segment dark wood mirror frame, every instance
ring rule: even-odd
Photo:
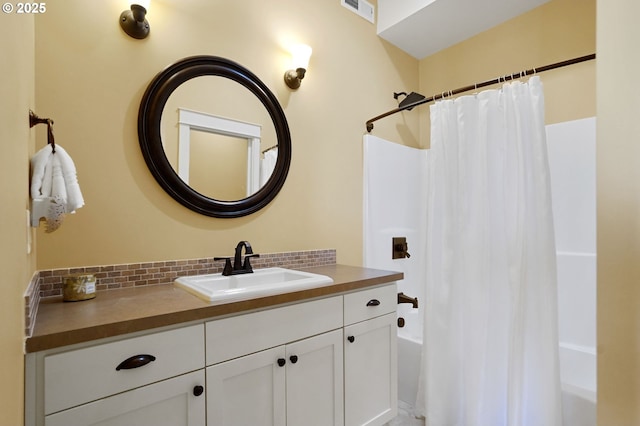
[[[207,216],[222,218],[234,218],[251,214],[263,208],[275,198],[285,182],[291,162],[291,137],[286,117],[276,97],[260,79],[246,68],[230,60],[214,56],[201,55],[185,58],[171,65],[156,75],[147,88],[141,100],[138,117],[138,137],[143,156],[150,171],[162,188],[173,198],[191,210]],[[254,94],[266,108],[274,124],[278,143],[278,155],[274,171],[269,180],[255,193],[243,199],[232,201],[227,201],[210,198],[194,190],[180,178],[171,165],[164,151],[161,134],[161,120],[164,107],[171,93],[184,82],[199,76],[218,76],[230,79],[242,85]]]

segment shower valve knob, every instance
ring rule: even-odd
[[[408,249],[408,245],[405,237],[392,237],[392,259],[396,259],[409,258],[410,256]]]

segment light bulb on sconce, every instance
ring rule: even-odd
[[[300,44],[295,46],[291,49],[292,63],[292,69],[286,70],[284,77],[285,82],[288,87],[294,90],[298,89],[301,84],[301,80],[304,78],[308,65],[312,51],[311,46]]]
[[[150,0],[133,0],[136,2],[131,4],[129,10],[124,10],[120,16],[120,27],[130,36],[137,39],[143,39],[147,37],[150,31],[149,23],[146,18],[146,15],[149,9],[150,4]]]

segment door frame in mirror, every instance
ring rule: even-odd
[[[246,145],[246,160],[247,164],[246,183],[247,197],[260,189],[260,163],[261,125],[254,124],[179,107],[178,112],[178,150],[177,173],[185,183],[190,184],[191,132],[194,131],[226,136],[243,141]]]
[[[285,114],[276,97],[258,77],[246,68],[229,59],[206,55],[200,55],[185,58],[171,65],[156,75],[147,88],[142,98],[138,115],[138,136],[141,150],[148,168],[161,187],[174,199],[189,209],[204,215],[221,218],[231,218],[240,217],[254,213],[267,205],[274,199],[284,184],[289,170],[291,159],[291,137]],[[161,119],[166,102],[175,89],[187,81],[200,76],[218,76],[230,79],[243,86],[255,95],[266,108],[274,124],[277,139],[278,155],[273,173],[268,181],[255,193],[243,199],[230,201],[213,199],[196,191],[183,181],[171,165],[164,151],[161,134]]]

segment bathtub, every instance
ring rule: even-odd
[[[561,343],[559,347],[562,390],[563,418],[563,426],[596,426],[596,355],[593,349],[565,343]],[[407,305],[398,305],[398,317],[405,318],[405,326],[398,329],[398,399],[406,406],[415,407],[422,350],[422,320],[418,309],[414,309]]]
[[[398,307],[398,317],[402,317],[405,321],[405,326],[398,329],[398,399],[411,407],[415,406],[419,378],[422,349],[422,320],[419,314],[419,310],[413,308],[407,304],[400,304]]]
[[[596,353],[594,348],[570,344],[561,341],[559,346],[560,364],[560,371],[562,386],[562,397],[564,426],[596,426]]]

